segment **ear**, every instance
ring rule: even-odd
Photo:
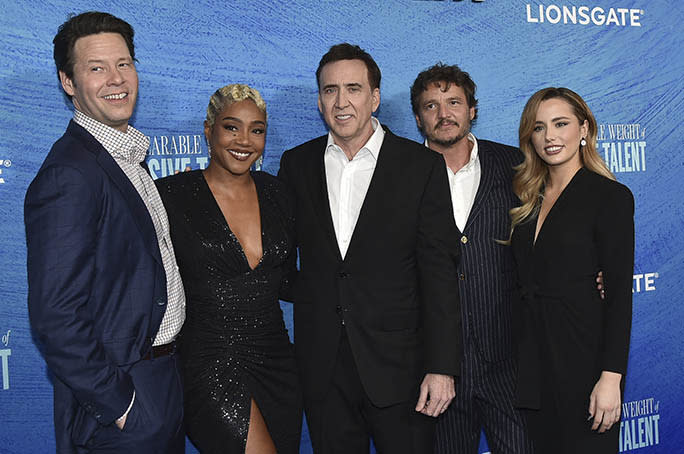
[[[207,142],[207,144],[210,144],[210,140],[212,129],[211,125],[205,119],[204,124],[204,130],[205,138]]]
[[[588,120],[585,119],[583,123],[580,128],[580,131],[581,137],[586,139],[588,134]]]
[[[419,116],[417,115],[415,115],[415,119],[417,126],[419,130],[422,130],[422,124]]]
[[[473,118],[474,120],[475,114],[475,107],[470,107],[469,110],[469,118],[472,123]]]
[[[323,110],[320,93],[319,94],[317,100],[318,109],[321,114],[325,113],[323,111]]]
[[[375,112],[379,106],[380,102],[380,89],[378,88],[374,88],[371,93],[372,105],[372,112]]]
[[[69,78],[64,71],[59,71],[59,78],[63,89],[69,96],[73,97],[75,90],[75,84],[73,79]]]

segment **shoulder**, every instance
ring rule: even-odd
[[[303,159],[317,155],[324,151],[327,141],[327,134],[308,141],[284,152],[281,159]]]
[[[202,174],[202,170],[193,170],[186,172],[182,172],[155,180],[155,183],[162,198],[173,196],[180,193],[185,193],[192,192],[191,188],[199,184],[201,178],[203,178]]]
[[[587,169],[583,169],[583,179],[588,190],[595,196],[599,198],[601,204],[617,204],[620,206],[634,206],[634,198],[630,189],[625,185],[619,182],[598,174]]]
[[[37,188],[46,189],[51,191],[62,190],[66,187],[76,187],[80,185],[86,185],[91,192],[97,191],[104,179],[104,175],[97,161],[97,154],[93,151],[100,147],[102,152],[107,153],[96,141],[83,130],[83,134],[74,134],[72,124],[66,132],[54,143],[47,155],[28,189],[28,193],[34,192]],[[87,137],[92,139],[93,144],[88,142]]]
[[[387,127],[383,125],[385,132],[381,152],[389,152],[393,154],[397,154],[399,158],[404,165],[418,164],[422,163],[429,166],[437,164],[443,164],[443,157],[438,153],[426,147],[422,144],[404,137],[396,135],[390,131]]]
[[[251,173],[258,191],[260,203],[267,203],[271,210],[275,209],[274,213],[278,213],[285,218],[289,219],[293,218],[296,204],[294,194],[288,184],[279,178],[263,171],[254,171]]]
[[[253,171],[252,176],[256,184],[260,187],[270,196],[280,197],[289,200],[293,197],[290,186],[280,178],[263,171]]]
[[[477,138],[478,148],[479,153],[488,155],[494,157],[497,161],[512,165],[517,165],[523,161],[523,156],[519,149],[516,147],[487,140]]]
[[[68,165],[76,168],[81,167],[87,168],[95,164],[98,152],[106,152],[102,146],[89,134],[81,127],[72,122],[64,133],[53,145],[45,160],[45,165]]]
[[[256,183],[265,188],[277,190],[280,190],[285,187],[285,183],[277,177],[268,173],[264,171],[252,171],[251,174]]]

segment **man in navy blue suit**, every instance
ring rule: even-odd
[[[460,231],[462,257],[457,269],[461,302],[463,359],[455,399],[438,421],[435,449],[438,453],[477,453],[480,433],[483,427],[492,453],[528,453],[532,451],[521,414],[514,406],[515,368],[512,333],[512,296],[515,283],[513,260],[509,247],[495,240],[506,240],[511,232],[508,210],[520,204],[512,189],[513,166],[521,162],[522,156],[517,148],[476,138],[469,130],[477,117],[476,86],[468,74],[456,66],[437,64],[420,73],[411,88],[411,102],[417,125],[426,138],[425,145],[443,155],[447,165],[455,221]]]
[[[183,453],[184,447],[182,388],[174,341],[185,319],[185,298],[171,243],[166,212],[143,162],[150,140],[128,124],[137,100],[138,80],[135,65],[132,27],[124,21],[106,13],[90,12],[77,15],[61,25],[54,41],[54,57],[61,86],[74,105],[74,116],[63,136],[55,143],[25,195],[25,220],[28,258],[29,314],[35,337],[50,370],[54,387],[54,416],[57,453]]]

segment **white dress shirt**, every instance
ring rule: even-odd
[[[478,152],[478,145],[475,136],[470,132],[467,137],[469,141],[473,143],[469,161],[460,169],[454,173],[447,165],[446,167],[449,183],[455,222],[460,231],[463,232],[469,215],[472,208],[479,184],[481,176],[481,167]],[[429,147],[427,139],[424,144]]]
[[[332,136],[329,132],[324,158],[329,203],[334,227],[339,248],[342,258],[344,258],[348,249],[358,217],[374,172],[384,137],[384,131],[376,118],[371,117],[371,122],[374,132],[368,141],[350,161],[341,148],[335,144]]]

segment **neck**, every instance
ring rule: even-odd
[[[253,181],[250,171],[239,175],[232,173],[227,170],[211,164],[211,161],[209,165],[203,172],[205,177],[211,188],[224,194],[235,194],[240,193],[251,188]]]
[[[457,142],[450,145],[442,145],[437,143],[427,142],[429,148],[442,154],[448,167],[455,173],[462,168],[469,162],[474,144],[468,139],[468,135],[466,135]]]
[[[563,190],[582,166],[580,162],[574,163],[575,162],[565,165],[549,167],[549,177],[548,182],[545,188],[560,191]]]
[[[358,137],[347,140],[343,138],[339,137],[333,133],[332,134],[333,139],[335,144],[340,147],[345,154],[348,160],[352,160],[355,156],[368,141],[372,136],[374,131],[369,121],[369,127],[367,132],[366,130],[364,134]]]

